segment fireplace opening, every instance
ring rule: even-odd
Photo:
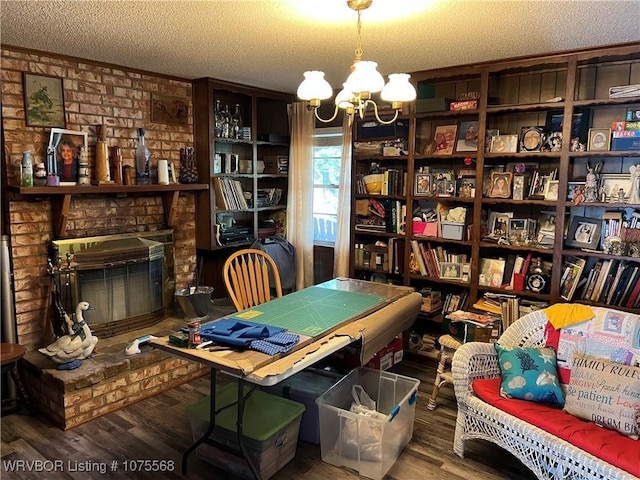
[[[167,310],[172,307],[175,288],[175,277],[173,255],[173,230],[113,235],[53,241],[53,262],[60,277],[61,293],[65,310],[70,316],[78,301],[87,301],[96,309],[86,313],[85,319],[96,336],[104,338],[153,325],[165,318]]]

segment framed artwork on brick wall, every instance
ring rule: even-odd
[[[25,117],[27,126],[48,127],[65,128],[65,117],[62,79],[57,77],[32,74],[23,72],[23,87],[25,106]]]

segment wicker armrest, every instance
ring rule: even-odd
[[[500,376],[500,371],[497,353],[493,345],[489,343],[474,342],[470,342],[463,345],[456,350],[452,362],[452,371],[455,393],[459,405],[466,403],[466,397],[473,394],[471,386],[473,380],[479,378],[494,378]]]

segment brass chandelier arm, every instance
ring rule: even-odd
[[[318,107],[316,106],[308,105],[307,108],[309,109],[313,109],[315,117],[321,122],[325,123],[329,123],[333,121],[337,118],[339,112],[339,108],[336,104],[334,113],[331,118],[327,119],[324,119],[319,116],[318,111]]]
[[[367,99],[366,101],[362,102],[362,106],[359,108],[357,108],[359,112],[360,118],[363,118],[367,105],[372,105],[373,107],[374,115],[377,121],[381,124],[387,125],[393,123],[397,120],[400,110],[400,109],[396,107],[394,115],[391,119],[386,121],[381,119],[378,113],[378,106],[373,100]]]

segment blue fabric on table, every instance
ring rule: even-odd
[[[261,340],[253,340],[250,345],[252,350],[256,350],[269,355],[275,355],[279,353],[285,353],[291,350],[299,341],[299,335],[288,333],[279,333],[275,335]]]
[[[201,338],[212,341],[219,344],[246,348],[250,345],[251,341],[271,337],[285,330],[284,328],[270,326],[252,322],[230,318],[222,318],[212,322],[208,322],[201,327],[200,332]]]

